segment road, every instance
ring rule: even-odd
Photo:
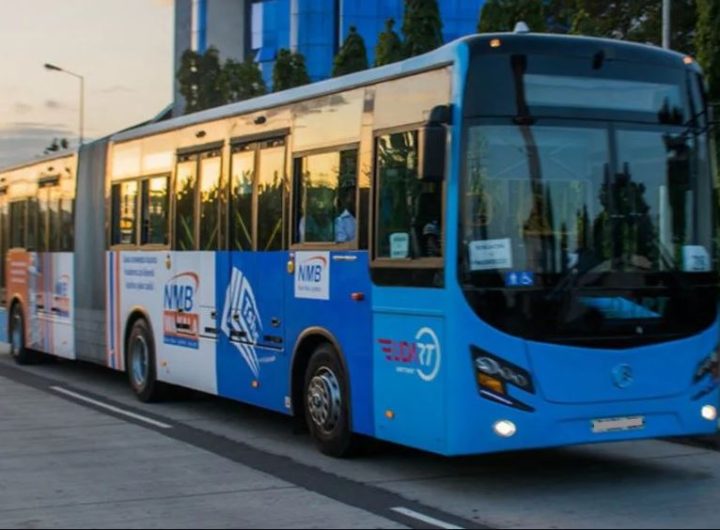
[[[16,528],[150,528],[305,527],[328,528],[454,528],[458,527],[521,528],[542,527],[565,528],[715,528],[720,526],[720,453],[712,449],[662,441],[634,442],[454,459],[449,459],[379,443],[361,459],[338,461],[319,455],[307,434],[296,434],[289,418],[217,398],[184,392],[161,404],[145,405],[134,400],[122,375],[89,365],[62,362],[19,368],[4,353],[0,357],[0,526]]]

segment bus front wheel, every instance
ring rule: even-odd
[[[328,344],[320,344],[313,353],[306,372],[303,397],[306,421],[311,434],[317,446],[322,453],[337,458],[347,457],[353,455],[356,445],[356,441],[351,429],[349,412],[348,387],[345,372],[333,347]]]
[[[127,343],[127,362],[126,367],[131,388],[139,400],[146,403],[159,401],[162,397],[162,385],[157,381],[155,361],[155,350],[153,337],[146,320],[140,319],[133,324]]]
[[[9,324],[9,334],[11,349],[10,348],[11,355],[17,364],[22,365],[27,365],[37,363],[37,355],[31,350],[26,347],[25,340],[25,326],[23,312],[20,304],[15,304],[12,309]]]

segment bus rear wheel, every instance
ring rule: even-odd
[[[155,349],[153,337],[148,325],[144,319],[139,319],[133,325],[127,343],[127,360],[126,367],[130,385],[134,393],[139,400],[146,403],[155,402],[162,399],[162,384],[157,381],[155,359]]]
[[[322,453],[332,457],[341,458],[352,456],[356,452],[357,442],[351,430],[349,410],[349,395],[346,374],[333,347],[328,344],[320,344],[313,353],[306,372],[303,397],[306,421],[311,434],[317,446]]]
[[[34,364],[38,361],[37,354],[26,347],[25,340],[25,326],[23,313],[21,305],[17,304],[12,307],[9,323],[9,334],[11,349],[10,348],[11,355],[17,364],[22,365],[27,365]]]

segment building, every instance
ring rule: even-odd
[[[334,58],[353,25],[365,39],[370,63],[374,62],[374,53],[378,35],[384,30],[386,19],[396,19],[398,33],[402,24],[404,0],[175,0],[175,63],[177,72],[183,52],[189,48],[203,53],[211,45],[219,50],[223,59],[230,58],[241,60],[251,57],[260,64],[264,76],[269,86],[277,51],[284,48],[299,52],[305,56],[310,76],[315,81],[330,77]],[[479,12],[485,0],[438,0],[443,20],[444,37],[447,42],[476,31]],[[182,112],[182,102],[176,86],[175,114]]]

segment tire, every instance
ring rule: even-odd
[[[15,304],[12,308],[9,323],[9,338],[11,346],[11,355],[17,364],[22,365],[30,365],[38,362],[38,357],[37,353],[27,348],[25,342],[25,326],[23,312],[20,304]]]
[[[156,380],[155,347],[153,337],[148,324],[144,319],[139,319],[133,325],[126,346],[126,368],[130,385],[135,395],[141,402],[150,403],[162,400],[163,394],[163,385]]]
[[[354,455],[358,447],[356,436],[351,431],[347,377],[334,348],[326,343],[318,346],[312,355],[306,372],[303,395],[304,411],[308,429],[318,448],[323,454],[337,458],[346,458]]]

